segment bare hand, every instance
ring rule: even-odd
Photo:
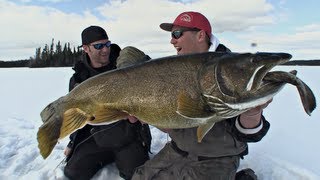
[[[270,100],[264,104],[261,105],[251,109],[241,114],[244,114],[246,116],[253,116],[261,113],[263,109],[264,109],[271,103],[273,99]]]
[[[67,147],[64,149],[64,155],[67,156],[71,153],[71,148]]]
[[[251,109],[245,112],[240,115],[240,122],[243,127],[248,128],[254,128],[258,126],[260,124],[261,120],[261,116],[263,109],[267,107],[272,101],[272,99],[270,100],[264,104],[261,105]]]
[[[134,116],[128,116],[127,119],[128,119],[130,123],[137,123],[135,122],[140,121]]]

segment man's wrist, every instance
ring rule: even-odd
[[[262,111],[263,110],[258,110],[260,111],[250,112],[245,112],[241,114],[241,116],[252,117],[256,116],[261,115]]]
[[[259,124],[256,126],[252,128],[247,128],[242,125],[240,119],[240,117],[238,116],[235,122],[235,125],[236,127],[241,133],[246,134],[254,134],[258,132],[262,129],[263,125],[263,122],[260,118]]]

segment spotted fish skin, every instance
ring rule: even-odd
[[[198,127],[197,132],[199,143],[216,122],[241,114],[251,108],[265,103],[275,96],[285,84],[289,83],[297,87],[305,109],[309,115],[316,106],[314,95],[308,86],[295,76],[294,72],[269,72],[273,67],[289,61],[292,55],[285,53],[228,53],[208,52],[204,53],[185,55],[164,57],[124,68],[106,72],[88,79],[76,87],[66,95],[49,104],[41,113],[43,124],[37,133],[38,145],[41,155],[45,158],[49,155],[58,141],[86,124],[97,125],[108,124],[125,119],[129,115],[135,116],[141,121],[160,128],[185,128]]]

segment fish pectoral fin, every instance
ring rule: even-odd
[[[83,127],[86,123],[88,121],[89,121],[94,118],[92,115],[88,114],[80,109],[78,108],[72,108],[65,111],[65,113],[63,115],[63,119],[62,124],[60,130],[60,134],[59,139],[63,138],[72,133],[76,130]]]
[[[201,99],[197,100],[193,99],[185,92],[180,92],[177,99],[177,111],[182,115],[191,118],[207,117],[211,116],[211,112],[207,109],[205,104],[204,103]]]
[[[94,113],[95,120],[90,121],[90,124],[110,124],[118,120],[128,118],[126,117],[130,115],[126,112],[117,108],[116,107],[114,104],[110,103],[105,103],[107,104],[103,104],[99,105],[97,109]]]
[[[232,107],[224,102],[220,99],[219,98],[206,95],[203,96],[206,98],[208,104],[212,110],[215,114],[217,116],[225,118],[230,118],[238,115],[244,110],[238,109],[234,109],[234,107]]]
[[[197,128],[197,139],[199,143],[201,142],[204,137],[214,125],[216,123],[212,122],[208,122],[207,124],[202,125]]]

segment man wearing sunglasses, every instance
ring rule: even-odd
[[[135,167],[142,165],[145,161],[149,159],[148,151],[150,150],[151,138],[150,130],[148,125],[141,125],[141,123],[131,123],[128,121],[119,121],[109,125],[94,126],[86,125],[70,135],[70,141],[65,150],[66,160],[67,163],[64,169],[65,175],[71,179],[81,180],[82,179],[87,180],[91,178],[102,168],[106,165],[114,162],[119,171],[119,175],[125,179],[130,179],[134,171]],[[105,30],[98,26],[90,26],[82,31],[82,47],[85,55],[84,59],[76,63],[74,67],[75,72],[70,80],[69,87],[70,91],[78,84],[93,76],[116,68],[116,60],[121,50],[119,46],[111,43]]]
[[[196,128],[180,129],[168,129],[162,130],[168,133],[171,139],[159,153],[152,159],[148,161],[137,169],[133,177],[134,180],[145,179],[143,180],[158,179],[174,179],[205,180],[209,179],[218,180],[251,180],[258,179],[251,169],[246,169],[237,173],[240,159],[248,154],[248,142],[256,142],[261,140],[266,134],[269,128],[269,124],[262,115],[262,111],[268,104],[263,105],[250,110],[238,116],[216,123],[203,139],[201,143],[197,143]],[[227,52],[231,51],[223,45],[219,43],[218,39],[213,35],[210,23],[207,18],[200,13],[196,12],[183,12],[171,23],[164,23],[160,24],[160,28],[171,33],[171,43],[176,50],[178,55],[211,51]]]

